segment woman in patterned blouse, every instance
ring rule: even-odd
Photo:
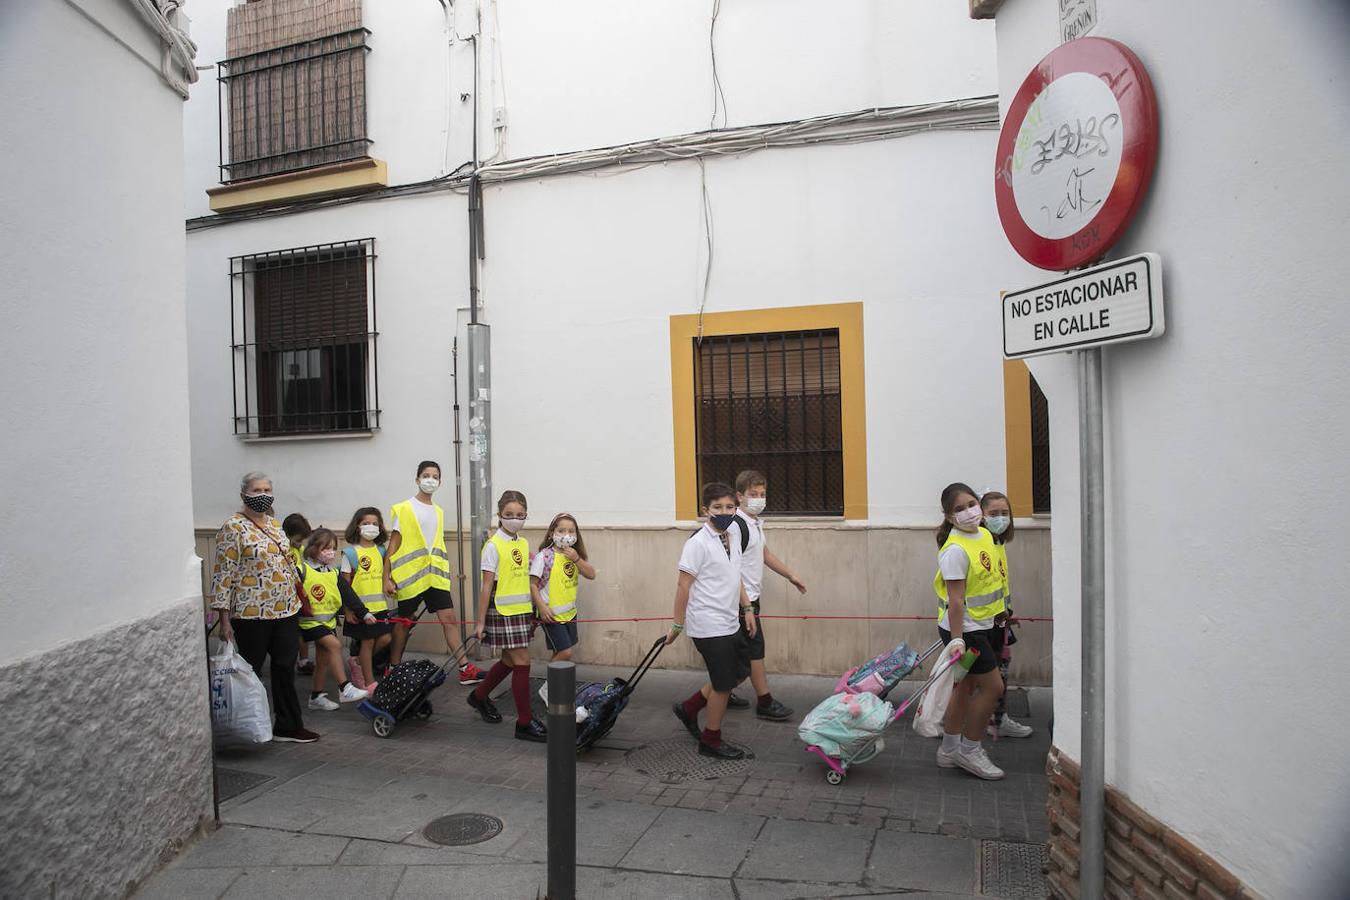
[[[237,642],[238,650],[260,676],[264,659],[270,657],[272,696],[275,715],[274,740],[304,743],[315,741],[319,735],[304,728],[294,680],[299,632],[299,602],[296,570],[289,552],[289,542],[271,511],[274,502],[272,480],[261,472],[245,474],[239,486],[243,507],[228,519],[217,534],[211,608],[220,612],[223,638]]]

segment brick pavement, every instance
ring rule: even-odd
[[[836,787],[825,782],[821,763],[801,751],[795,723],[764,723],[747,710],[729,713],[724,735],[753,749],[756,757],[730,775],[704,780],[677,777],[678,769],[654,778],[633,767],[687,755],[690,738],[668,710],[671,700],[690,694],[702,680],[699,672],[655,670],[646,678],[608,739],[577,762],[577,896],[592,900],[776,900],[850,897],[969,900],[984,896],[1043,897],[1046,889],[1040,868],[1047,828],[1045,815],[1048,690],[1032,690],[1030,722],[1039,730],[1030,740],[1000,742],[991,754],[1009,773],[1004,782],[990,783],[933,764],[936,742],[916,737],[906,722],[889,732],[885,751]],[[199,898],[210,900],[317,893],[326,900],[439,897],[535,898],[543,894],[547,853],[544,745],[514,741],[510,723],[483,724],[464,702],[465,689],[449,683],[434,694],[432,719],[402,723],[390,739],[378,739],[355,709],[309,714],[306,722],[324,735],[312,745],[274,744],[217,754],[230,795],[221,806],[222,827],[199,840],[134,894],[140,900]],[[435,818],[457,812],[493,816],[503,823],[500,834],[472,846],[440,847],[429,841],[421,829]],[[833,688],[830,679],[782,675],[773,679],[774,694],[803,713]],[[1014,869],[989,868],[996,847],[1030,859]],[[601,680],[616,672],[582,666],[580,677]]]
[[[874,760],[852,770],[842,786],[825,783],[823,764],[805,753],[795,731],[802,715],[833,688],[830,679],[808,676],[773,676],[774,695],[795,708],[794,720],[782,723],[760,721],[751,710],[729,710],[724,727],[725,737],[752,750],[755,756],[744,775],[665,785],[629,767],[626,753],[649,742],[688,736],[669,711],[670,701],[689,695],[701,683],[700,672],[652,669],[609,736],[578,761],[578,802],[592,796],[660,806],[749,813],[775,818],[968,837],[1043,843],[1047,838],[1045,758],[1048,750],[1049,689],[1016,690],[1010,697],[1014,714],[1031,701],[1032,738],[997,741],[989,756],[1008,773],[1002,782],[984,782],[958,770],[941,770],[933,763],[937,740],[918,737],[907,718],[887,732],[885,750]],[[272,757],[384,767],[389,772],[447,776],[470,782],[543,792],[544,784],[544,747],[513,739],[510,696],[497,697],[506,721],[499,725],[483,724],[463,700],[467,690],[449,681],[432,696],[435,712],[430,720],[400,723],[391,739],[375,738],[367,720],[350,708],[332,713],[307,711],[307,725],[323,733],[323,740],[311,745],[273,744],[259,750],[221,753],[221,765],[249,768]],[[578,680],[603,680],[626,671],[582,665]],[[906,695],[911,686],[906,682],[893,699]]]

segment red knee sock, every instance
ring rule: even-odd
[[[528,665],[523,665],[512,668],[512,677],[511,688],[517,712],[517,724],[522,726],[530,723],[533,717],[530,700],[530,669]]]
[[[707,699],[702,695],[701,691],[697,691],[689,698],[682,703],[686,714],[691,719],[696,719],[699,713],[707,704]]]
[[[495,688],[511,673],[512,669],[499,659],[491,668],[484,679],[474,690],[474,695],[481,700],[487,699],[491,691]]]
[[[720,729],[714,730],[704,728],[702,732],[701,742],[713,748],[719,748],[722,742]]]

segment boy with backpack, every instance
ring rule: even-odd
[[[666,640],[667,646],[687,631],[704,660],[711,683],[682,702],[676,700],[671,710],[698,742],[699,754],[727,760],[744,759],[744,750],[722,743],[721,724],[730,691],[751,672],[747,644],[743,636],[756,634],[755,617],[740,574],[741,544],[727,533],[736,518],[736,499],[734,489],[722,483],[705,484],[701,493],[702,506],[708,522],[686,541],[679,562],[679,578],[674,601],[673,623]],[[698,713],[707,707],[704,729],[698,728]]]
[[[785,578],[801,593],[806,593],[806,585],[774,554],[767,548],[760,517],[767,503],[767,478],[757,470],[744,470],[736,477],[737,521],[741,531],[741,577],[757,619],[760,611],[760,598],[765,567]],[[756,694],[756,716],[771,721],[784,721],[792,718],[793,710],[774,698],[770,692],[765,665],[765,641],[761,623],[757,622],[755,635],[745,634],[750,660],[750,682]],[[746,708],[751,704],[733,692],[728,699],[730,708]]]

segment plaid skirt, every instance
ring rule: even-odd
[[[498,612],[494,605],[489,605],[485,620],[483,645],[492,649],[503,650],[527,647],[530,643],[538,622],[533,613],[526,613],[510,616],[504,616]]]

